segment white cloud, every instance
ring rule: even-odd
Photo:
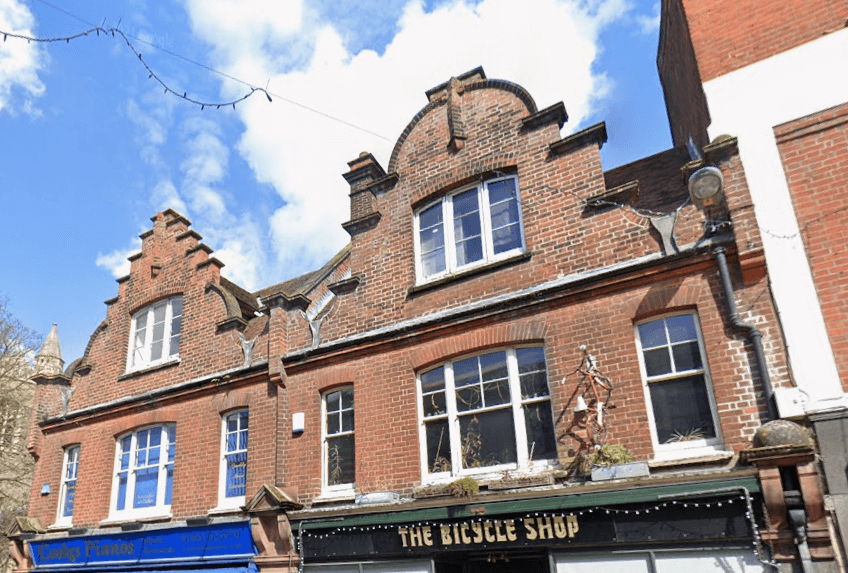
[[[182,199],[173,183],[170,180],[164,179],[156,183],[151,192],[150,200],[153,207],[159,212],[171,208],[183,214],[188,214],[188,208]]]
[[[37,45],[18,38],[11,37],[3,39],[3,45],[0,51],[0,111],[6,109],[13,113],[19,109],[32,116],[42,115],[34,103],[34,99],[42,95],[46,88],[37,73],[44,68],[47,57],[45,51]],[[0,29],[19,35],[34,37],[33,29],[35,25],[35,18],[25,5],[17,0],[0,0]]]
[[[339,224],[349,218],[348,188],[341,175],[360,151],[371,151],[386,168],[393,144],[405,125],[427,103],[423,91],[482,64],[488,77],[511,80],[528,89],[540,109],[563,100],[571,118],[567,129],[576,130],[611,87],[606,77],[592,69],[598,53],[598,35],[602,27],[623,16],[629,8],[625,0],[597,0],[589,2],[544,0],[485,0],[473,5],[458,0],[427,12],[419,1],[410,2],[404,9],[396,34],[381,55],[373,49],[350,54],[332,24],[317,22],[295,2],[266,11],[257,3],[235,19],[231,0],[215,0],[218,9],[212,9],[206,0],[185,0],[194,32],[213,46],[214,65],[235,76],[263,86],[270,77],[270,91],[387,137],[385,141],[276,98],[272,104],[257,96],[237,107],[245,128],[237,148],[260,182],[270,183],[285,204],[267,217],[275,267],[263,270],[266,284],[319,267],[349,240]],[[226,97],[242,95],[244,87],[227,81],[221,88]],[[312,50],[304,61],[286,51],[306,47]],[[255,251],[243,250],[246,257]]]
[[[141,247],[141,241],[138,237],[134,237],[129,247],[125,249],[119,249],[107,254],[98,253],[96,260],[96,265],[110,272],[116,279],[129,274],[130,268],[130,261],[126,259],[131,255],[140,251]]]
[[[661,6],[659,2],[658,2],[653,5],[652,12],[650,15],[636,15],[635,20],[642,34],[649,35],[656,33],[659,29],[660,25],[661,13],[660,15]]]

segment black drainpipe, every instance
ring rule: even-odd
[[[726,301],[730,313],[730,317],[733,327],[748,331],[748,337],[753,347],[756,358],[758,371],[763,387],[769,416],[773,421],[779,418],[774,401],[774,395],[763,350],[761,333],[757,327],[751,324],[743,322],[738,314],[735,302],[735,296],[728,269],[725,247],[718,247],[714,250]]]

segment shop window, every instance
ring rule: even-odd
[[[326,492],[344,492],[348,490],[353,491],[355,480],[355,446],[354,423],[354,392],[352,387],[346,387],[325,394],[323,399],[324,419],[324,483]]]
[[[415,240],[418,283],[430,281],[451,273],[498,260],[523,251],[524,243],[521,220],[517,177],[510,176],[488,180],[470,189],[446,196],[418,211],[415,216]]]
[[[756,555],[749,549],[716,548],[705,548],[691,551],[681,550],[668,550],[649,552],[641,551],[618,555],[608,553],[576,555],[572,553],[551,553],[551,559],[553,566],[552,573],[594,573],[601,570],[607,573],[676,573],[683,570],[689,573],[762,573],[767,570],[758,560]]]
[[[120,437],[117,444],[110,519],[118,519],[166,515],[170,512],[173,481],[173,470],[175,454],[175,424],[168,424],[159,426],[148,427]]]
[[[182,315],[182,296],[176,296],[158,302],[142,309],[132,317],[127,369],[129,371],[145,368],[172,361],[179,358]]]
[[[503,349],[450,361],[422,373],[418,376],[420,403],[422,464],[425,476],[434,479],[462,474],[530,468],[537,463],[546,465],[557,457],[552,410],[543,348],[535,346]]]
[[[59,505],[56,525],[70,525],[72,520],[75,498],[79,459],[80,445],[69,447],[64,450],[62,475],[61,479],[59,501]]]
[[[238,507],[245,503],[246,490],[249,418],[248,410],[242,410],[224,415],[222,426],[222,455],[220,467],[219,490],[219,507]]]
[[[636,326],[636,334],[647,402],[652,415],[650,422],[656,452],[659,457],[696,454],[699,448],[712,448],[720,443],[711,387],[699,325],[695,314],[688,313],[669,316],[641,323]]]

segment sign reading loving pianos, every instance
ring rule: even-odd
[[[619,510],[585,509],[571,513],[535,512],[529,515],[498,516],[403,523],[345,526],[342,522],[334,526],[315,523],[305,525],[302,538],[305,562],[354,558],[430,554],[458,551],[481,551],[504,550],[528,547],[597,546],[654,543],[676,543],[694,541],[731,541],[751,538],[751,532],[745,516],[743,503],[724,501],[695,509],[673,506],[633,507]]]
[[[228,560],[253,558],[255,553],[248,522],[209,525],[201,527],[185,527],[92,536],[85,536],[46,540],[29,541],[34,566],[40,569],[70,568],[92,566],[115,566],[165,563],[173,561],[199,563],[211,563]]]

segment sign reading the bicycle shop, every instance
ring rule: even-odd
[[[433,519],[400,523],[381,523],[373,521],[366,525],[336,523],[315,524],[302,532],[304,558],[308,560],[334,560],[349,558],[435,554],[444,552],[495,551],[534,547],[587,547],[622,543],[675,542],[705,539],[728,541],[748,538],[749,532],[743,503],[717,500],[709,504],[703,503],[686,511],[668,502],[642,503],[625,506],[584,508],[574,511],[558,511],[529,509],[519,514],[485,516],[485,507],[471,508],[472,517]]]
[[[520,541],[564,539],[574,538],[580,532],[577,517],[573,515],[561,516],[543,516],[515,519],[469,521],[450,524],[399,527],[397,531],[403,547],[437,547],[446,548],[450,546],[507,545]]]

